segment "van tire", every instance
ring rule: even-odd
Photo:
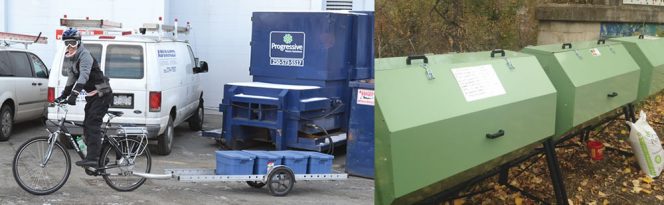
[[[203,129],[204,115],[204,113],[203,100],[201,99],[200,98],[198,107],[194,114],[195,115],[192,115],[188,121],[190,129],[193,131],[199,131]]]
[[[7,141],[9,138],[11,134],[13,127],[13,113],[9,105],[5,104],[0,109],[0,141]]]
[[[172,145],[174,134],[174,130],[173,119],[171,116],[168,121],[166,129],[163,134],[158,137],[157,152],[157,154],[162,155],[168,155],[171,153],[172,149]]]

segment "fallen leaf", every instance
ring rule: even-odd
[[[652,178],[645,176],[647,177],[643,177],[640,179],[644,182],[649,184],[653,182],[654,180]]]
[[[626,135],[629,133],[625,130],[621,130],[620,132],[622,135]]]
[[[588,205],[597,205],[597,202],[595,201],[591,201],[593,202],[589,202]]]
[[[569,199],[568,200],[568,204],[570,205],[574,205],[574,204],[573,200]]]
[[[598,194],[601,198],[602,196],[602,198],[608,196],[606,194],[600,191],[599,190]]]
[[[515,204],[518,205],[522,205],[523,201],[523,200],[520,196],[516,196],[515,199]]]
[[[652,191],[647,189],[641,189],[641,191],[648,194],[652,194]]]
[[[608,205],[609,203],[610,202],[606,199],[604,199],[603,204],[604,205]]]
[[[660,195],[657,195],[656,198],[661,201],[664,201],[664,196]]]
[[[632,193],[638,193],[643,189],[637,186],[636,186],[632,188]]]
[[[581,181],[580,185],[582,186],[586,186],[588,184],[588,180],[587,179],[583,179],[585,180]]]
[[[625,173],[631,173],[631,169],[630,168],[626,168],[622,171]]]
[[[454,200],[454,205],[463,205],[465,203],[465,199],[461,198],[462,199],[458,199]]]

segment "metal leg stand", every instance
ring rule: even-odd
[[[546,157],[548,166],[550,173],[555,195],[557,204],[568,205],[568,199],[566,191],[564,185],[564,183],[560,169],[560,166],[557,159],[553,140],[550,138],[544,142],[544,150]]]

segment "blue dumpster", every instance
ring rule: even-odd
[[[347,173],[352,175],[370,178],[374,178],[374,90],[374,85],[373,81],[352,81],[349,86],[353,89],[353,97],[351,103],[350,119],[347,143],[346,168]]]
[[[291,148],[318,151],[326,150],[334,146],[340,146],[346,143],[351,94],[350,81],[373,78],[373,13],[339,12],[254,12],[252,19],[252,31],[250,73],[253,77],[253,82],[228,83],[224,87],[224,97],[219,109],[223,114],[223,126],[221,132],[203,133],[204,136],[221,138],[224,143],[234,149],[241,149],[255,141],[271,141],[277,150],[283,150]]]

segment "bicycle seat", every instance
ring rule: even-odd
[[[121,111],[108,111],[107,114],[112,115],[117,117],[121,117],[123,114],[123,112]]]

